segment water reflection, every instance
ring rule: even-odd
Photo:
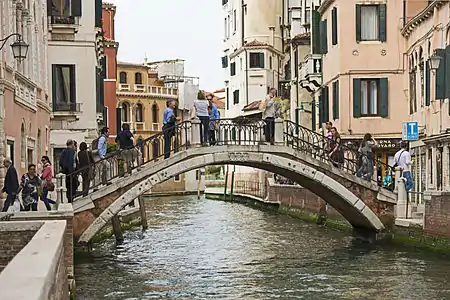
[[[450,291],[448,286],[450,261],[428,255],[389,248],[356,243],[350,236],[269,212],[258,211],[238,204],[201,200],[191,197],[177,198],[149,199],[147,204],[149,228],[145,233],[137,230],[125,233],[125,243],[116,248],[112,240],[106,241],[97,246],[91,256],[77,261],[76,274],[78,295],[81,299],[317,299],[450,299]]]

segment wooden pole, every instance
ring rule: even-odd
[[[116,241],[119,243],[123,242],[124,238],[123,239],[123,234],[121,229],[119,217],[117,215],[113,217],[111,221],[112,223],[113,231],[116,238]]]
[[[198,178],[197,183],[197,197],[199,201],[200,199],[200,188],[201,176],[201,172],[199,168],[197,171]]]
[[[140,213],[142,227],[143,229],[144,230],[148,228],[148,223],[144,200],[142,196],[140,196],[138,197]]]

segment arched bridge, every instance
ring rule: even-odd
[[[90,191],[87,196],[76,198],[73,203],[75,211],[74,232],[80,243],[88,242],[120,211],[140,195],[150,190],[153,186],[185,172],[210,165],[222,165],[227,164],[248,166],[275,173],[291,179],[319,196],[338,211],[356,228],[380,232],[391,226],[394,220],[394,207],[397,195],[379,186],[375,181],[363,180],[355,176],[359,154],[356,150],[341,145],[344,159],[337,163],[329,158],[329,142],[325,137],[288,121],[276,120],[274,140],[272,144],[263,142],[265,123],[260,120],[240,119],[242,120],[221,120],[217,122],[216,129],[219,136],[217,145],[205,147],[200,144],[200,124],[198,120],[182,123],[176,126],[171,139],[171,158],[161,159],[163,155],[163,132],[138,143],[136,148],[115,152],[107,158],[97,162],[90,167],[96,175],[90,182]],[[85,169],[69,175],[69,181],[82,173]],[[131,175],[121,177],[121,172],[132,170]],[[121,165],[120,161],[125,161],[125,166]],[[112,183],[103,184],[105,180]],[[64,191],[64,186],[58,192]]]

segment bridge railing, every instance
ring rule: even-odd
[[[337,167],[351,174],[356,175],[365,155],[367,159],[373,160],[373,158],[369,158],[364,154],[359,151],[358,147],[351,146],[343,144],[335,143],[325,136],[305,127],[296,124],[291,121],[285,121],[284,138],[285,145],[304,153],[309,156]],[[389,174],[395,174],[394,168],[380,161],[375,161],[374,164],[380,166]],[[331,151],[337,144],[340,153],[335,156],[331,156]],[[381,185],[380,181],[372,176],[370,179]]]
[[[265,183],[257,181],[236,181],[234,186],[234,190],[233,193],[236,194],[242,194],[254,196],[263,199],[265,199],[267,195],[266,191],[266,187]]]

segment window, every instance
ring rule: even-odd
[[[180,182],[181,180],[180,179],[180,175],[178,174],[179,175],[175,175],[174,178],[174,182]]]
[[[51,19],[51,24],[75,24],[76,17],[81,17],[82,11],[81,0],[47,0],[47,14]]]
[[[120,72],[119,77],[119,83],[122,84],[127,84],[127,76],[126,72]]]
[[[222,0],[222,5],[224,5],[228,3],[228,0]]]
[[[143,107],[141,103],[137,103],[139,104],[136,104],[136,122],[143,122]]]
[[[337,35],[338,29],[337,11],[337,9],[335,6],[332,10],[332,45],[337,45],[338,41],[338,33]]]
[[[34,164],[34,153],[33,149],[29,149],[31,148],[27,149],[27,166],[28,166],[32,164]]]
[[[409,77],[409,88],[410,108],[410,114],[417,112],[417,108],[416,89],[416,74],[417,70],[415,66],[410,70]]]
[[[236,63],[234,62],[230,64],[230,76],[232,76],[236,75]]]
[[[226,17],[224,20],[224,38],[227,39],[228,35],[228,21]]]
[[[159,111],[158,105],[155,102],[152,106],[152,119],[153,123],[159,123],[158,113]]]
[[[379,41],[386,42],[386,4],[374,5],[362,5],[356,4],[356,41]]]
[[[135,84],[141,85],[142,83],[142,74],[140,73],[135,73]]]
[[[269,68],[272,69],[272,56],[269,56]]]
[[[221,58],[222,62],[222,68],[227,68],[228,66],[228,57],[226,56],[224,56]]]
[[[320,22],[320,49],[322,54],[327,54],[328,50],[328,37],[327,32],[328,24],[326,19]]]
[[[53,109],[55,111],[74,111],[76,108],[76,96],[75,69],[75,65],[52,65],[52,75]]]
[[[122,103],[121,115],[121,119],[122,123],[124,123],[128,122],[128,118],[129,106],[127,103]]]
[[[240,95],[239,94],[239,90],[235,90],[234,92],[233,90],[233,104],[239,104],[239,99]]]
[[[54,148],[53,151],[53,158],[54,174],[58,174],[60,171],[59,163],[55,163],[58,162],[59,162],[61,155],[64,149],[65,148]]]
[[[264,68],[264,53],[250,53],[250,68]]]
[[[22,122],[21,129],[21,164],[24,164],[26,159],[26,139],[25,130],[25,126]]]
[[[442,100],[450,97],[450,45],[445,49],[436,49],[436,55],[440,56],[441,60],[439,66],[440,67],[436,70],[435,85],[435,96],[436,100],[438,99]]]
[[[237,29],[237,13],[235,9],[233,12],[233,32],[235,33]]]
[[[338,80],[334,82],[333,83],[332,85],[333,89],[333,100],[332,98],[333,104],[333,120],[335,120],[339,119],[339,82]]]
[[[14,152],[15,152],[14,141],[8,140],[7,143],[6,155],[11,159],[13,165],[14,165],[14,161],[15,157]]]
[[[305,14],[305,22],[306,24],[310,24],[311,22],[311,10],[307,8]]]
[[[363,116],[375,116],[388,117],[388,78],[380,78],[378,79],[353,79],[353,113],[356,118]]]
[[[42,130],[38,129],[37,136],[37,154],[38,156],[42,156],[43,155],[42,146],[42,140],[41,131]]]

